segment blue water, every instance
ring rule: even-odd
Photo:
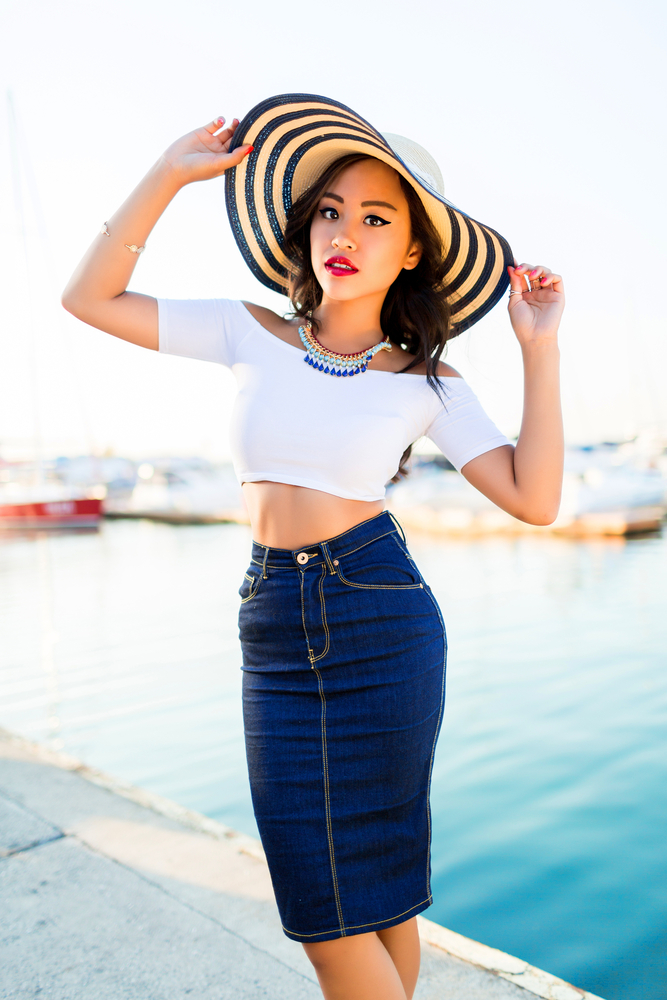
[[[514,954],[608,1000],[661,1000],[667,996],[667,612],[667,539],[658,536],[631,540],[571,541],[544,536],[460,541],[413,536],[410,547],[443,607],[450,641],[447,707],[432,780],[434,905],[426,915],[459,932]],[[236,592],[248,557],[249,529],[237,526],[174,527],[146,522],[107,522],[100,533],[0,539],[0,724],[75,755],[93,764],[254,835],[243,753]]]

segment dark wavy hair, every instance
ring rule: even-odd
[[[441,239],[414,187],[398,173],[402,189],[409,207],[411,224],[411,240],[419,245],[422,251],[421,259],[414,269],[401,271],[387,292],[381,311],[381,330],[391,341],[415,356],[401,371],[405,373],[425,361],[427,382],[442,399],[443,387],[437,375],[437,366],[447,342],[455,336],[450,323],[444,252]],[[350,154],[331,163],[314,184],[299,196],[287,214],[284,249],[290,264],[290,280],[289,293],[294,316],[306,319],[321,304],[322,290],[312,267],[310,244],[310,226],[317,207],[324,193],[343,170],[356,163],[374,158],[363,154]],[[412,448],[411,444],[403,455],[392,483],[407,475],[407,464]],[[313,324],[317,329],[317,321],[312,317]]]

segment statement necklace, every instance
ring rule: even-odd
[[[312,324],[308,319],[305,324],[298,328],[300,338],[306,350],[304,361],[317,370],[330,375],[348,377],[365,372],[369,361],[381,350],[392,351],[392,346],[388,336],[372,347],[353,354],[342,354],[332,351],[321,344],[312,331]]]

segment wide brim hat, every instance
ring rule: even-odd
[[[494,230],[472,218],[444,197],[444,185],[438,165],[424,148],[402,136],[380,132],[347,106],[326,97],[304,94],[276,95],[256,105],[238,125],[230,148],[251,142],[255,152],[226,173],[226,204],[234,236],[245,261],[259,281],[276,292],[288,294],[290,265],[283,248],[287,215],[293,202],[309,188],[332,162],[348,154],[363,153],[377,158],[395,169],[413,186],[441,237],[444,250],[452,333],[459,334],[473,325],[498,302],[509,283],[506,267],[515,261],[507,241]]]

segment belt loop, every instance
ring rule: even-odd
[[[268,556],[270,550],[269,547],[265,547],[265,552],[263,561],[262,566],[262,576],[264,580],[268,579],[268,576],[266,567]]]
[[[327,543],[321,543],[321,548],[328,566],[329,568],[330,575],[335,575],[335,570],[332,563]]]
[[[392,513],[388,509],[387,511],[392,521],[395,525],[405,545],[407,545],[407,541],[402,527]]]

